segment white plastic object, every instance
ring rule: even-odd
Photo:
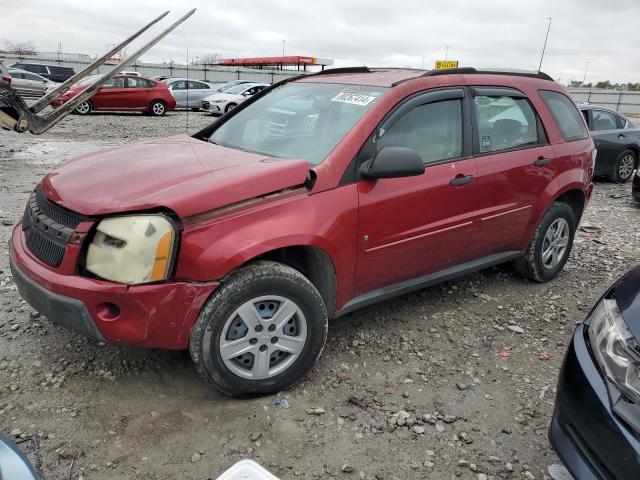
[[[257,463],[251,460],[242,460],[235,464],[218,477],[217,480],[280,480]]]

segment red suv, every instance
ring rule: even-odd
[[[175,100],[166,84],[145,77],[137,76],[118,75],[107,82],[88,100],[79,104],[74,111],[79,114],[87,114],[93,111],[137,111],[156,116],[162,116],[168,111],[174,110],[176,106]],[[66,93],[52,103],[53,108],[57,108],[77,95],[98,79],[98,75],[87,78],[75,85]]]
[[[182,135],[99,151],[70,160],[46,176],[31,195],[22,222],[13,229],[10,258],[14,279],[24,299],[55,323],[102,341],[154,348],[189,349],[199,372],[222,393],[234,396],[265,394],[288,388],[315,364],[326,341],[328,320],[369,304],[510,260],[521,275],[544,283],[559,274],[569,256],[576,227],[591,194],[595,150],[584,121],[567,92],[544,74],[484,72],[470,69],[436,72],[362,68],[331,70],[271,86],[192,137]]]

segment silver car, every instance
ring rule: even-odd
[[[235,86],[225,92],[220,92],[207,97],[202,100],[201,108],[213,114],[220,114],[228,112],[250,97],[270,86],[268,83],[243,83]]]
[[[172,78],[163,80],[168,86],[176,102],[176,108],[190,108],[194,110],[199,110],[203,99],[215,92],[218,85],[203,81],[197,80],[193,80],[182,78]]]
[[[37,74],[25,70],[17,69],[9,69],[9,73],[12,78],[11,87],[17,91],[21,96],[43,96],[47,90],[60,84],[49,80]]]

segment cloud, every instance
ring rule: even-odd
[[[65,52],[97,54],[104,52],[107,46],[125,37],[166,9],[172,10],[170,18],[176,18],[191,8],[198,7],[197,13],[144,56],[143,61],[186,61],[188,48],[190,58],[218,51],[223,57],[277,55],[282,54],[282,40],[286,40],[285,53],[334,58],[337,66],[354,65],[420,67],[424,58],[426,67],[443,58],[446,44],[450,44],[449,59],[459,59],[461,66],[498,67],[537,69],[547,27],[547,17],[554,17],[542,70],[563,81],[582,78],[586,61],[590,62],[587,80],[640,81],[637,66],[640,60],[640,36],[634,34],[634,19],[640,17],[640,3],[634,0],[615,0],[605,4],[598,0],[497,0],[492,2],[396,0],[392,2],[377,0],[318,0],[314,2],[297,2],[292,0],[232,1],[187,1],[114,0],[106,2],[31,0],[24,2],[0,0],[0,40],[31,41],[42,51],[55,51],[60,41]]]

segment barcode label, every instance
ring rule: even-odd
[[[372,102],[376,97],[347,92],[341,92],[330,100],[333,101],[351,104],[365,106]]]

